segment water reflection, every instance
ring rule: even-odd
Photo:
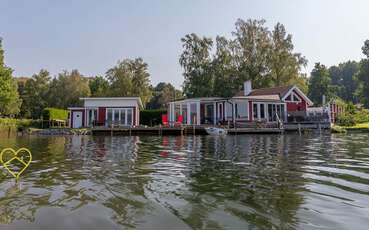
[[[349,135],[307,134],[302,136],[296,135],[266,135],[214,137],[208,136],[186,136],[160,137],[156,136],[126,137],[79,136],[57,137],[30,137],[4,138],[0,140],[0,148],[11,146],[17,148],[23,146],[29,147],[34,154],[34,161],[22,178],[20,184],[15,184],[14,180],[1,171],[0,180],[0,229],[64,229],[68,228],[109,229],[135,228],[144,229],[166,229],[170,227],[176,229],[238,229],[242,228],[283,229],[300,229],[323,228],[333,229],[348,228],[363,229],[368,220],[369,194],[369,149],[368,136],[361,134]]]

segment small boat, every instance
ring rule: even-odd
[[[204,129],[206,130],[206,132],[210,135],[225,135],[227,134],[227,130],[222,128],[208,127]]]

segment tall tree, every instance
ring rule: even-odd
[[[323,65],[319,63],[316,63],[314,68],[311,73],[311,75],[309,81],[309,90],[308,97],[313,101],[315,105],[321,105],[322,101],[323,95],[325,96],[327,100],[334,98],[334,88],[332,87],[328,69]]]
[[[119,61],[117,65],[107,71],[106,76],[110,84],[110,96],[140,96],[144,105],[148,102],[151,96],[150,83],[150,75],[148,72],[148,65],[141,58],[137,58],[133,60],[129,59],[122,60],[124,61]]]
[[[363,48],[362,46],[362,51],[366,58],[362,59],[360,63],[359,71],[357,77],[360,83],[360,87],[358,90],[361,100],[366,108],[369,108],[369,40],[365,40]]]
[[[65,71],[59,74],[58,77],[53,79],[50,85],[50,88],[48,96],[50,106],[55,107],[62,108],[66,108],[72,106],[80,106],[81,102],[79,98],[84,97],[90,96],[90,90],[87,78],[83,77],[77,70],[72,70],[72,72]]]
[[[299,53],[294,53],[294,47],[292,41],[292,35],[287,33],[285,28],[283,24],[277,23],[274,28],[271,34],[272,45],[270,54],[269,58],[269,63],[271,74],[272,79],[275,86],[281,86],[292,83],[300,82],[300,77],[303,77],[300,73],[301,68],[306,66],[307,60]]]
[[[359,63],[358,63],[354,61],[346,61],[348,62],[341,63],[337,66],[333,66],[329,68],[329,72],[331,80],[331,84],[335,86],[338,90],[337,91],[337,95],[341,98],[346,101],[349,101],[354,103],[358,103],[358,98],[356,93],[359,85],[356,76],[359,70]]]
[[[101,76],[97,76],[89,80],[89,85],[91,93],[91,96],[98,97],[108,96],[109,92],[109,82],[103,77]]]
[[[183,48],[184,49],[180,57],[179,62],[184,70],[184,77],[183,90],[184,94],[188,97],[194,97],[211,96],[213,91],[213,80],[211,72],[210,74],[211,64],[210,66],[211,60],[210,53],[213,43],[213,41],[209,38],[204,37],[200,37],[193,33],[187,35],[183,38],[181,40]]]
[[[162,109],[167,108],[168,103],[171,101],[182,98],[182,92],[179,90],[175,89],[175,88],[172,84],[168,83],[160,82],[153,89],[153,95],[147,106],[148,109]]]
[[[12,69],[6,66],[4,62],[4,51],[2,48],[2,41],[0,38],[0,116],[2,116],[15,115],[19,113],[21,104],[21,100],[18,93],[17,88],[17,84],[16,80],[12,77]]]
[[[43,109],[48,106],[48,98],[47,98],[49,90],[50,78],[49,71],[42,69],[38,74],[34,74],[31,79],[26,82],[23,95],[22,94],[23,100],[23,105],[22,107],[24,115],[35,119],[40,118],[42,113]]]
[[[238,76],[237,67],[234,56],[236,43],[232,40],[228,40],[224,37],[217,36],[216,41],[216,52],[214,56],[213,60],[211,64],[211,73],[214,79],[213,92],[213,96],[227,97],[231,97],[236,93],[239,88],[238,83],[240,82],[237,80]]]
[[[270,32],[267,27],[264,26],[265,20],[250,20],[245,21],[241,19],[238,19],[235,25],[237,29],[233,32],[238,46],[236,57],[238,64],[239,77],[237,79],[237,84],[241,90],[242,84],[245,80],[251,80],[253,84],[256,88],[271,86],[273,84],[271,76],[271,72],[268,63],[271,52],[271,43]]]

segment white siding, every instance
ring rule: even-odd
[[[106,98],[108,99],[89,99],[84,101],[84,106],[87,107],[138,107],[138,105],[137,100],[133,99],[110,99]]]

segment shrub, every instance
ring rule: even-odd
[[[43,111],[42,116],[43,114],[43,120],[50,120],[48,121],[55,120],[67,120],[68,118],[68,111],[66,110],[54,108],[45,108]]]
[[[357,123],[355,123],[355,119],[354,115],[346,113],[344,114],[342,114],[338,115],[336,123],[338,124],[336,125],[345,126],[353,126]]]
[[[369,109],[362,109],[362,110],[355,112],[354,117],[355,124],[356,123],[362,123],[369,122]]]
[[[162,119],[162,115],[167,113],[167,111],[165,110],[158,109],[156,110],[144,110],[140,111],[140,124],[144,125],[153,126],[161,124]]]

